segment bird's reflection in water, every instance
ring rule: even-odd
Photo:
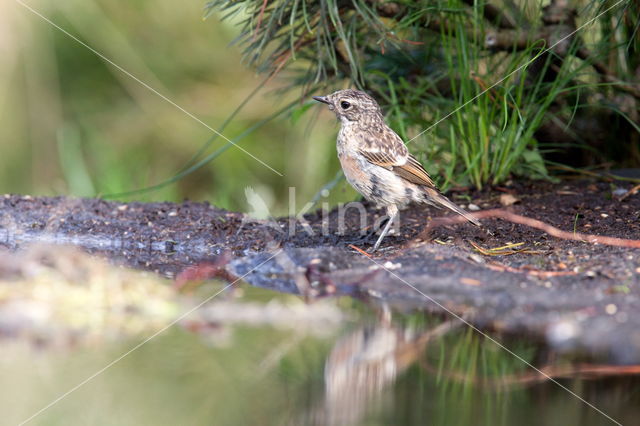
[[[326,360],[324,376],[325,386],[325,400],[314,408],[312,416],[314,424],[347,425],[359,423],[372,408],[384,406],[390,402],[391,393],[385,391],[405,369],[414,363],[423,352],[429,341],[445,333],[457,325],[452,322],[446,322],[432,329],[421,332],[407,328],[403,328],[391,323],[389,314],[386,310],[379,322],[359,328],[338,340]]]

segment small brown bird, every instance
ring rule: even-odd
[[[481,225],[478,221],[439,192],[425,169],[408,151],[402,139],[386,124],[380,107],[372,97],[361,91],[349,89],[337,91],[327,96],[313,96],[314,100],[327,104],[341,122],[341,126],[337,139],[337,153],[346,178],[351,185],[368,200],[386,208],[389,219],[373,248],[375,252],[388,232],[392,223],[400,208],[411,202],[426,203],[439,207],[444,206],[461,215],[476,225]]]

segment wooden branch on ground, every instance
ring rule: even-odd
[[[527,226],[541,230],[554,237],[562,239],[614,246],[632,248],[640,248],[640,240],[634,240],[574,232],[570,232],[564,231],[542,221],[520,215],[501,209],[493,209],[469,214],[477,219],[492,218],[499,218],[511,222]],[[427,239],[432,230],[441,226],[468,222],[463,216],[457,216],[455,217],[438,218],[431,221],[420,234],[419,238]]]

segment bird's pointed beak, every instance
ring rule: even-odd
[[[312,98],[317,101],[320,102],[324,103],[329,105],[330,103],[326,96],[313,96]]]

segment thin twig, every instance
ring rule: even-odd
[[[547,278],[559,276],[563,276],[576,275],[577,273],[573,271],[549,271],[539,270],[531,268],[516,268],[498,263],[499,262],[491,262],[487,264],[486,263],[486,267],[493,270],[504,272],[522,273],[542,278]]]
[[[355,250],[361,254],[362,254],[368,257],[371,257],[372,255],[365,251],[359,248],[354,245],[350,244],[349,247]]]
[[[273,61],[274,65],[277,64],[275,69],[271,72],[264,84],[266,87],[271,81],[282,69],[295,52],[299,50],[302,47],[312,42],[314,40],[311,38],[307,38],[301,37],[296,43],[293,48],[286,51],[282,53]]]
[[[640,190],[640,184],[633,187],[619,198],[619,201],[621,201],[625,199],[630,196],[637,194]]]
[[[254,41],[257,37],[261,26],[268,1],[269,0],[264,0],[258,15],[257,23],[255,31],[253,37]]]
[[[635,248],[640,248],[640,240],[635,240],[581,233],[564,231],[542,221],[520,215],[501,209],[493,209],[469,214],[476,219],[493,218],[500,218],[507,221],[527,226],[541,230],[554,237],[562,239],[586,242],[594,244],[602,244],[612,246]],[[463,223],[468,220],[461,216],[455,217],[437,218],[430,222],[421,233],[419,238],[426,239],[433,229],[445,225],[449,225]]]

